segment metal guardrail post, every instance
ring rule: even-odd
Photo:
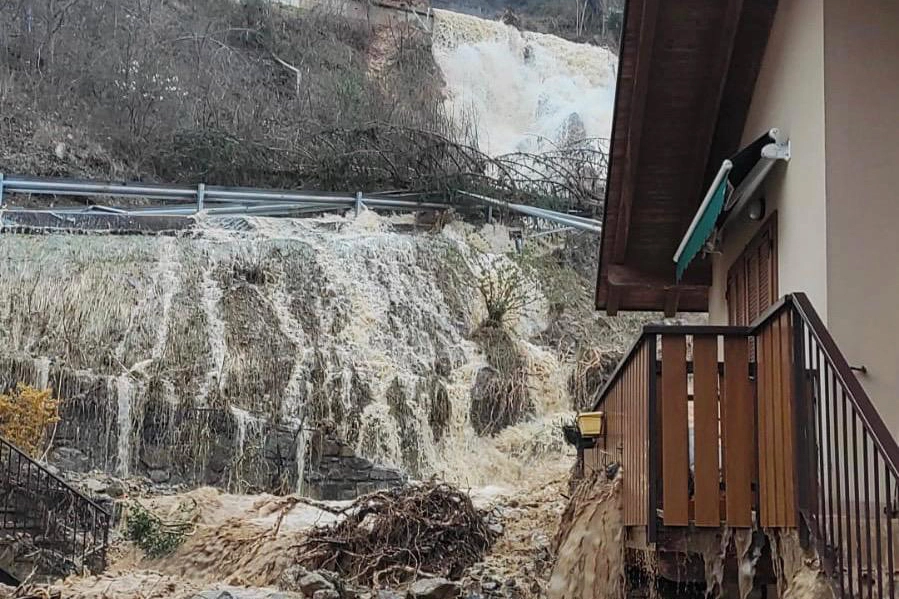
[[[363,195],[361,191],[357,191],[355,198],[355,216],[358,217],[362,210],[363,206],[362,199]]]
[[[204,208],[205,194],[205,183],[199,183],[197,191],[197,212],[201,212]]]
[[[0,173],[0,208],[4,207],[3,206],[4,194],[3,196],[4,184],[4,177],[3,173]]]

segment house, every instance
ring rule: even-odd
[[[606,413],[605,435],[585,457],[588,465],[617,461],[624,466],[625,517],[630,551],[654,552],[662,577],[683,581],[701,575],[702,556],[689,549],[702,535],[721,535],[721,531],[796,531],[806,549],[816,552],[837,596],[895,596],[897,481],[899,477],[899,265],[899,200],[895,183],[899,167],[899,4],[885,0],[630,0],[625,16],[596,299],[597,308],[610,314],[630,310],[709,312],[710,326],[648,327],[600,394],[596,408]],[[752,540],[770,561],[771,546],[762,534]]]

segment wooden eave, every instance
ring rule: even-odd
[[[711,266],[708,260],[697,260],[680,283],[676,283],[673,256],[721,160],[737,151],[778,0],[630,0],[626,9],[615,104],[596,301],[597,308],[613,314],[619,310],[700,311],[708,310],[708,288],[711,283]]]

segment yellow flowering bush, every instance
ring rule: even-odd
[[[41,390],[19,382],[14,391],[8,394],[0,394],[0,432],[8,441],[35,458],[43,447],[46,432],[51,425],[59,420],[58,401],[52,397],[51,389]]]

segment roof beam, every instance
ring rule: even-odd
[[[625,261],[628,240],[637,166],[639,159],[645,112],[656,25],[658,17],[659,0],[643,0],[641,13],[640,38],[637,54],[631,96],[631,106],[627,125],[625,163],[620,195],[618,199],[617,224],[613,252],[613,262],[620,264]]]
[[[676,288],[671,288],[666,291],[664,307],[664,316],[667,318],[671,318],[675,316],[677,312],[680,298],[680,290]]]
[[[664,276],[647,273],[625,265],[608,265],[607,278],[610,289],[614,287],[631,288],[661,289],[665,290],[676,289],[685,292],[700,291],[704,293],[708,291],[709,285],[698,282],[688,282],[674,283],[673,276]]]
[[[610,284],[608,288],[606,306],[606,312],[608,316],[617,316],[619,310],[621,294],[620,287]]]
[[[681,219],[681,231],[686,232],[703,195],[702,187],[706,178],[706,168],[710,157],[711,147],[718,122],[721,103],[734,50],[744,0],[727,0],[720,29],[721,35],[717,50],[714,54],[716,59],[708,77],[712,84],[705,97],[705,102],[701,114],[706,115],[698,127],[695,142],[695,161],[689,173],[692,178],[689,190],[696,194],[693,203],[688,202]]]

